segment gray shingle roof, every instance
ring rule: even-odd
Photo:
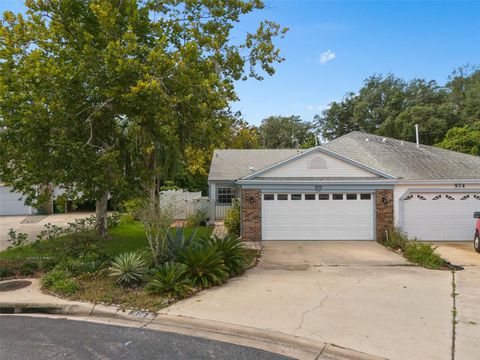
[[[290,149],[225,149],[223,150],[214,150],[208,179],[209,181],[232,180],[236,180],[250,174],[249,168],[253,167],[255,172],[274,164],[292,157],[302,152],[302,150]]]
[[[424,145],[417,148],[414,143],[358,132],[352,132],[321,146],[327,149],[356,161],[392,175],[400,179],[411,180],[476,179],[480,180],[480,157],[451,151]],[[214,181],[227,180],[232,181],[250,175],[249,167],[253,167],[257,171],[294,156],[302,152],[302,150],[290,149],[262,149],[258,150],[215,150],[213,156],[208,180]]]
[[[480,157],[447,150],[431,146],[421,145],[417,148],[415,143],[358,132],[352,132],[323,145],[327,149],[374,168],[381,170],[400,179],[419,180],[463,179],[480,179]]]

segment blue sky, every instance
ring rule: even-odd
[[[285,38],[276,42],[287,60],[279,65],[275,75],[260,82],[253,80],[237,83],[237,92],[241,100],[233,105],[233,109],[240,110],[247,121],[255,125],[268,115],[299,115],[305,120],[310,120],[332,101],[341,99],[346,92],[358,90],[366,77],[376,73],[393,73],[408,80],[417,77],[436,80],[443,85],[453,69],[467,63],[480,65],[480,1],[463,2],[459,1],[424,2],[388,1],[338,1],[266,0],[266,9],[246,16],[236,29],[237,36],[248,30],[252,31],[260,20],[267,19],[275,21],[290,29]],[[22,11],[22,0],[0,0],[0,10]]]

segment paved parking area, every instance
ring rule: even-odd
[[[391,359],[451,359],[452,337],[452,272],[429,270],[408,264],[404,258],[374,242],[329,241],[315,242],[270,242],[265,242],[264,253],[259,265],[244,276],[231,280],[224,286],[206,291],[196,296],[178,303],[163,311],[167,313],[226,322],[283,332],[326,342]],[[461,339],[457,338],[459,351],[464,351],[457,359],[473,359],[478,352],[471,352],[479,343],[465,336]],[[465,277],[465,287],[469,286],[471,279]]]
[[[34,241],[39,232],[44,229],[44,225],[50,223],[62,227],[66,227],[69,222],[73,222],[75,219],[88,217],[94,214],[89,212],[82,213],[57,214],[50,215],[20,216],[0,216],[0,251],[5,250],[10,245],[8,241],[9,238],[8,233],[11,228],[18,232],[27,233],[30,241]]]

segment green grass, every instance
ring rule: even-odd
[[[120,253],[140,250],[148,247],[148,241],[145,235],[143,225],[139,222],[132,222],[130,223],[122,223],[113,228],[109,232],[109,238],[100,243],[109,255],[114,256]],[[0,253],[0,260],[21,260],[31,258],[47,258],[56,256],[68,243],[71,239],[70,235],[66,235],[55,239],[43,241],[26,245],[21,247],[8,249]],[[197,230],[197,236],[209,236],[213,230],[213,227],[199,227]],[[191,233],[196,228],[190,227],[185,227],[187,235]]]

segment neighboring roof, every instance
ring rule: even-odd
[[[415,143],[359,132],[352,132],[321,146],[323,148],[374,169],[390,174],[400,180],[431,180],[480,179],[480,157],[456,152],[425,145],[421,145],[417,148]],[[298,155],[305,151],[293,149],[257,149],[253,150],[214,150],[208,181],[233,181],[252,174],[249,168],[253,167],[256,172]]]
[[[299,154],[305,150],[291,149],[227,149],[223,150],[214,150],[208,180],[211,181],[222,181],[220,180],[231,181],[236,180],[252,173],[249,169],[250,167],[254,168],[253,172],[258,171]]]
[[[361,163],[386,172],[395,176],[400,180],[407,180],[480,179],[480,157],[447,150],[422,144],[417,148],[415,143],[355,131],[341,137],[321,146]]]

